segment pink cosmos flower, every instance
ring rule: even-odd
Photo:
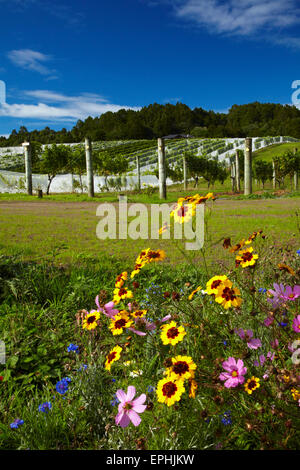
[[[300,332],[300,315],[298,315],[298,316],[294,318],[292,326],[293,326],[293,330],[298,333]]]
[[[272,353],[270,350],[267,354],[267,358],[263,355],[263,354],[259,356],[259,361],[255,360],[254,362],[254,366],[259,367],[259,366],[263,366],[266,361],[267,360],[273,361],[275,356],[275,353]]]
[[[273,285],[274,289],[269,289],[266,293],[270,296],[267,300],[268,302],[272,304],[273,308],[277,308],[284,300],[283,301],[284,290],[285,288],[283,284],[279,284],[275,283]]]
[[[252,338],[253,336],[253,331],[251,330],[244,331],[241,327],[239,330],[235,329],[235,333],[237,333],[240,337],[241,338],[247,342],[247,346],[251,349],[257,349],[262,346],[261,340]]]
[[[226,388],[230,388],[238,386],[239,384],[243,384],[245,380],[244,376],[248,370],[244,365],[243,361],[240,358],[236,361],[234,357],[229,357],[228,360],[223,362],[222,367],[228,372],[221,373],[219,377],[221,381],[225,381],[224,385]]]
[[[114,318],[115,315],[119,313],[120,312],[116,309],[114,309],[114,303],[115,302],[111,301],[105,304],[103,308],[100,305],[99,300],[99,296],[97,295],[95,299],[95,302],[98,308],[98,312],[99,311],[103,313],[108,317],[110,318]]]
[[[292,288],[291,286],[287,286],[283,294],[283,299],[286,301],[293,301],[300,297],[300,285],[297,285]]]
[[[145,411],[147,405],[143,405],[146,400],[146,395],[142,394],[134,400],[133,399],[136,393],[136,390],[134,386],[128,386],[127,390],[127,394],[121,389],[117,390],[116,395],[120,403],[118,406],[118,413],[115,419],[115,423],[123,428],[126,427],[132,422],[134,426],[139,426],[141,419],[138,413],[141,413]]]
[[[267,316],[269,317],[266,317],[264,321],[264,325],[268,327],[273,324],[274,320],[275,319],[271,316]]]

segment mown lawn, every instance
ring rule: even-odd
[[[45,201],[41,203],[20,201],[0,201],[0,245],[1,253],[9,255],[18,254],[25,259],[39,259],[56,254],[58,262],[77,262],[85,258],[92,258],[99,261],[102,257],[113,257],[131,262],[138,251],[146,247],[150,246],[154,249],[162,248],[167,252],[169,263],[181,262],[185,259],[174,247],[174,243],[170,240],[157,239],[119,240],[99,240],[96,235],[96,227],[101,218],[96,216],[96,211],[99,204],[94,202],[67,202]],[[292,244],[296,243],[297,223],[299,223],[296,213],[300,206],[300,198],[289,198],[246,200],[232,200],[218,199],[213,203],[207,204],[207,212],[209,229],[212,234],[210,244],[228,236],[236,243],[245,233],[261,229],[266,234],[272,243],[276,243],[288,241]],[[209,258],[213,261],[224,255],[220,248],[211,247],[209,251]],[[117,217],[119,217],[119,203],[113,203],[116,210]],[[150,228],[150,205],[147,203],[148,220]],[[198,260],[199,254],[193,253]]]

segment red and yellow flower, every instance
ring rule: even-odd
[[[226,309],[230,308],[231,307],[238,307],[242,304],[242,300],[240,296],[240,292],[238,288],[233,288],[232,285],[231,281],[228,279],[223,282],[223,283],[219,288],[216,294],[215,295],[215,301],[220,304]]]
[[[253,249],[254,248],[250,247],[244,249],[240,251],[238,256],[236,256],[236,265],[245,268],[243,267],[253,266],[258,258],[258,254],[253,254]]]
[[[160,380],[157,385],[157,390],[156,390],[158,402],[164,403],[168,406],[172,406],[175,402],[180,401],[182,395],[185,391],[184,385],[184,381],[178,378],[177,374],[172,374],[166,378]]]
[[[196,380],[192,378],[190,378],[188,382],[189,382],[189,398],[195,398],[198,387]]]
[[[256,377],[252,376],[251,378],[247,380],[247,381],[244,385],[245,390],[248,394],[252,394],[253,391],[260,387],[260,382],[259,384],[260,379]]]
[[[225,281],[229,281],[232,286],[232,284],[228,279],[226,275],[221,275],[219,276],[215,276],[213,277],[207,282],[206,287],[206,293],[210,295],[219,293],[218,292],[218,289],[223,285]]]
[[[131,316],[135,318],[141,318],[145,316],[147,312],[147,310],[143,310],[139,309],[140,310],[136,310],[131,312]]]
[[[122,272],[121,274],[117,276],[115,284],[116,289],[117,288],[121,288],[124,284],[124,283],[127,279],[127,272]]]
[[[129,319],[128,313],[124,310],[122,310],[112,319],[110,324],[109,327],[113,335],[118,335],[122,334],[125,328],[129,328],[133,323],[133,321]]]
[[[175,374],[178,378],[179,379],[186,379],[193,378],[194,376],[195,371],[197,367],[195,363],[193,361],[191,357],[187,356],[183,356],[179,355],[171,359],[172,363],[172,364],[167,370],[167,375]]]
[[[203,288],[200,286],[199,286],[194,290],[192,291],[188,298],[190,300],[192,300],[195,294]]]
[[[100,317],[100,313],[98,311],[94,310],[89,313],[87,313],[83,319],[82,324],[82,328],[85,329],[90,330],[95,329],[98,325],[98,321]]]
[[[181,342],[186,334],[185,329],[181,326],[177,327],[177,323],[173,321],[172,321],[168,324],[162,325],[161,328],[162,329],[161,338],[164,345],[166,345],[170,344],[173,346],[179,342]]]
[[[182,224],[189,221],[195,214],[195,205],[191,203],[177,203],[176,207],[174,209],[170,214],[170,217],[174,217],[174,222],[177,223]]]
[[[122,300],[133,297],[133,292],[124,287],[120,287],[119,289],[118,287],[114,289],[114,294],[113,301],[115,305],[119,303]]]
[[[110,371],[111,367],[112,364],[119,359],[120,359],[120,356],[122,349],[121,347],[117,345],[112,349],[106,357],[105,368],[106,370]]]

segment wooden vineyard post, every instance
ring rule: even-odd
[[[273,175],[272,178],[273,190],[277,189],[276,188],[276,169],[274,160],[272,160]]]
[[[187,164],[186,159],[187,158],[183,157],[183,172],[184,186],[184,190],[187,190]]]
[[[297,191],[298,189],[298,169],[294,171],[294,190]],[[294,154],[298,153],[297,152],[297,148],[294,148]]]
[[[30,143],[25,141],[22,145],[24,149],[25,165],[26,185],[27,193],[28,195],[32,195],[32,174],[31,155],[31,150]]]
[[[235,163],[233,162],[231,162],[230,166],[231,174],[232,190],[232,192],[235,192],[236,186],[236,172]]]
[[[140,166],[140,158],[139,154],[136,158],[137,174],[137,179],[138,189],[140,192],[141,188],[141,183]]]
[[[252,194],[252,138],[246,138],[245,141],[245,152],[244,173],[244,195],[247,195]]]
[[[239,157],[238,150],[236,150],[235,156],[235,160],[236,178],[236,188],[237,192],[240,192],[240,172],[239,161]]]
[[[165,148],[164,139],[162,138],[158,138],[158,158],[159,180],[159,191],[160,199],[166,199],[166,175],[165,154]]]
[[[93,173],[92,156],[92,152],[91,143],[89,138],[85,138],[85,144],[86,162],[87,180],[88,192],[88,196],[92,198],[94,197],[94,184]]]

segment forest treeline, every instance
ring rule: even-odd
[[[294,106],[269,103],[263,103],[255,102],[243,105],[233,105],[227,114],[209,111],[199,108],[190,109],[187,105],[179,102],[175,105],[169,104],[151,104],[137,111],[121,109],[117,112],[107,112],[98,117],[89,117],[83,121],[79,119],[71,131],[64,128],[58,131],[53,130],[47,127],[41,130],[28,131],[24,125],[18,131],[14,129],[8,138],[0,137],[0,147],[20,145],[24,140],[37,141],[43,144],[54,143],[73,143],[82,141],[87,135],[94,141],[110,140],[151,139],[177,133],[191,134],[196,137],[218,138],[227,137],[256,137],[285,135],[300,138],[300,110]]]

